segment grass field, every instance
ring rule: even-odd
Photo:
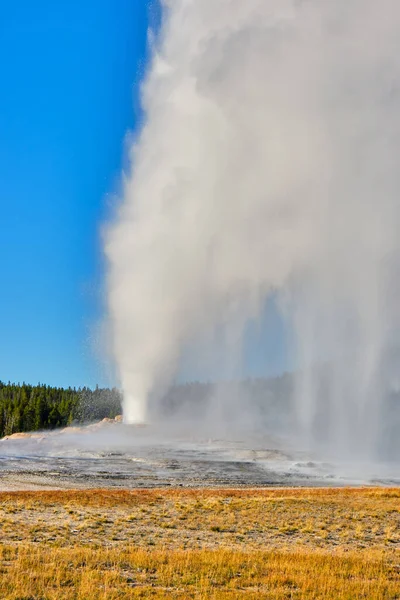
[[[400,599],[400,489],[366,489],[192,490],[116,491],[108,490],[0,493],[0,598],[16,600],[74,599],[173,598],[232,599],[236,598],[307,599]]]

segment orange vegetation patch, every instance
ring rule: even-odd
[[[17,502],[34,501],[42,503],[67,502],[83,505],[102,506],[110,506],[131,504],[136,502],[143,503],[171,499],[204,499],[208,498],[273,499],[277,500],[294,499],[304,502],[311,500],[320,502],[343,501],[348,500],[357,501],[395,499],[400,499],[400,488],[384,488],[374,487],[344,488],[271,488],[261,489],[257,488],[223,489],[192,489],[178,488],[168,489],[162,488],[126,490],[95,489],[83,490],[16,491],[0,492],[0,502]]]

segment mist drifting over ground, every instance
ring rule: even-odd
[[[397,0],[335,0],[164,0],[164,22],[143,87],[144,126],[131,151],[131,170],[126,175],[123,198],[118,213],[107,231],[105,249],[109,264],[108,295],[114,354],[124,394],[124,416],[127,423],[146,420],[148,401],[160,395],[176,373],[184,349],[197,341],[204,349],[216,330],[223,332],[226,348],[234,361],[239,354],[245,323],[258,316],[271,293],[277,297],[291,333],[296,364],[296,427],[305,444],[326,446],[343,455],[356,454],[363,459],[395,455],[393,420],[398,411],[400,318],[400,257],[398,231],[400,211],[400,6]]]

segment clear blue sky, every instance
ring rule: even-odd
[[[107,195],[117,190],[122,167],[125,133],[136,126],[139,116],[137,84],[145,65],[148,25],[155,10],[144,0],[71,0],[64,2],[49,0],[2,2],[0,14],[0,53],[1,57],[0,100],[0,266],[1,280],[0,303],[0,379],[73,386],[108,383],[102,363],[96,360],[92,342],[102,305],[102,272],[99,228],[107,209]]]

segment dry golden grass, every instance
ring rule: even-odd
[[[400,489],[361,489],[189,490],[117,491],[104,490],[0,493],[0,598],[12,600],[78,600],[134,598],[199,598],[231,599],[235,598],[308,599],[400,599]]]
[[[288,598],[316,599],[321,598],[353,600],[359,598],[383,600],[398,598],[400,581],[398,567],[381,553],[368,552],[362,556],[356,553],[330,555],[325,553],[312,553],[299,550],[294,552],[209,550],[180,551],[176,550],[106,549],[76,548],[48,549],[41,547],[33,549],[2,549],[2,577],[0,581],[1,598],[13,600],[43,599],[112,600],[122,598],[202,598],[206,599],[263,598],[279,599]]]

